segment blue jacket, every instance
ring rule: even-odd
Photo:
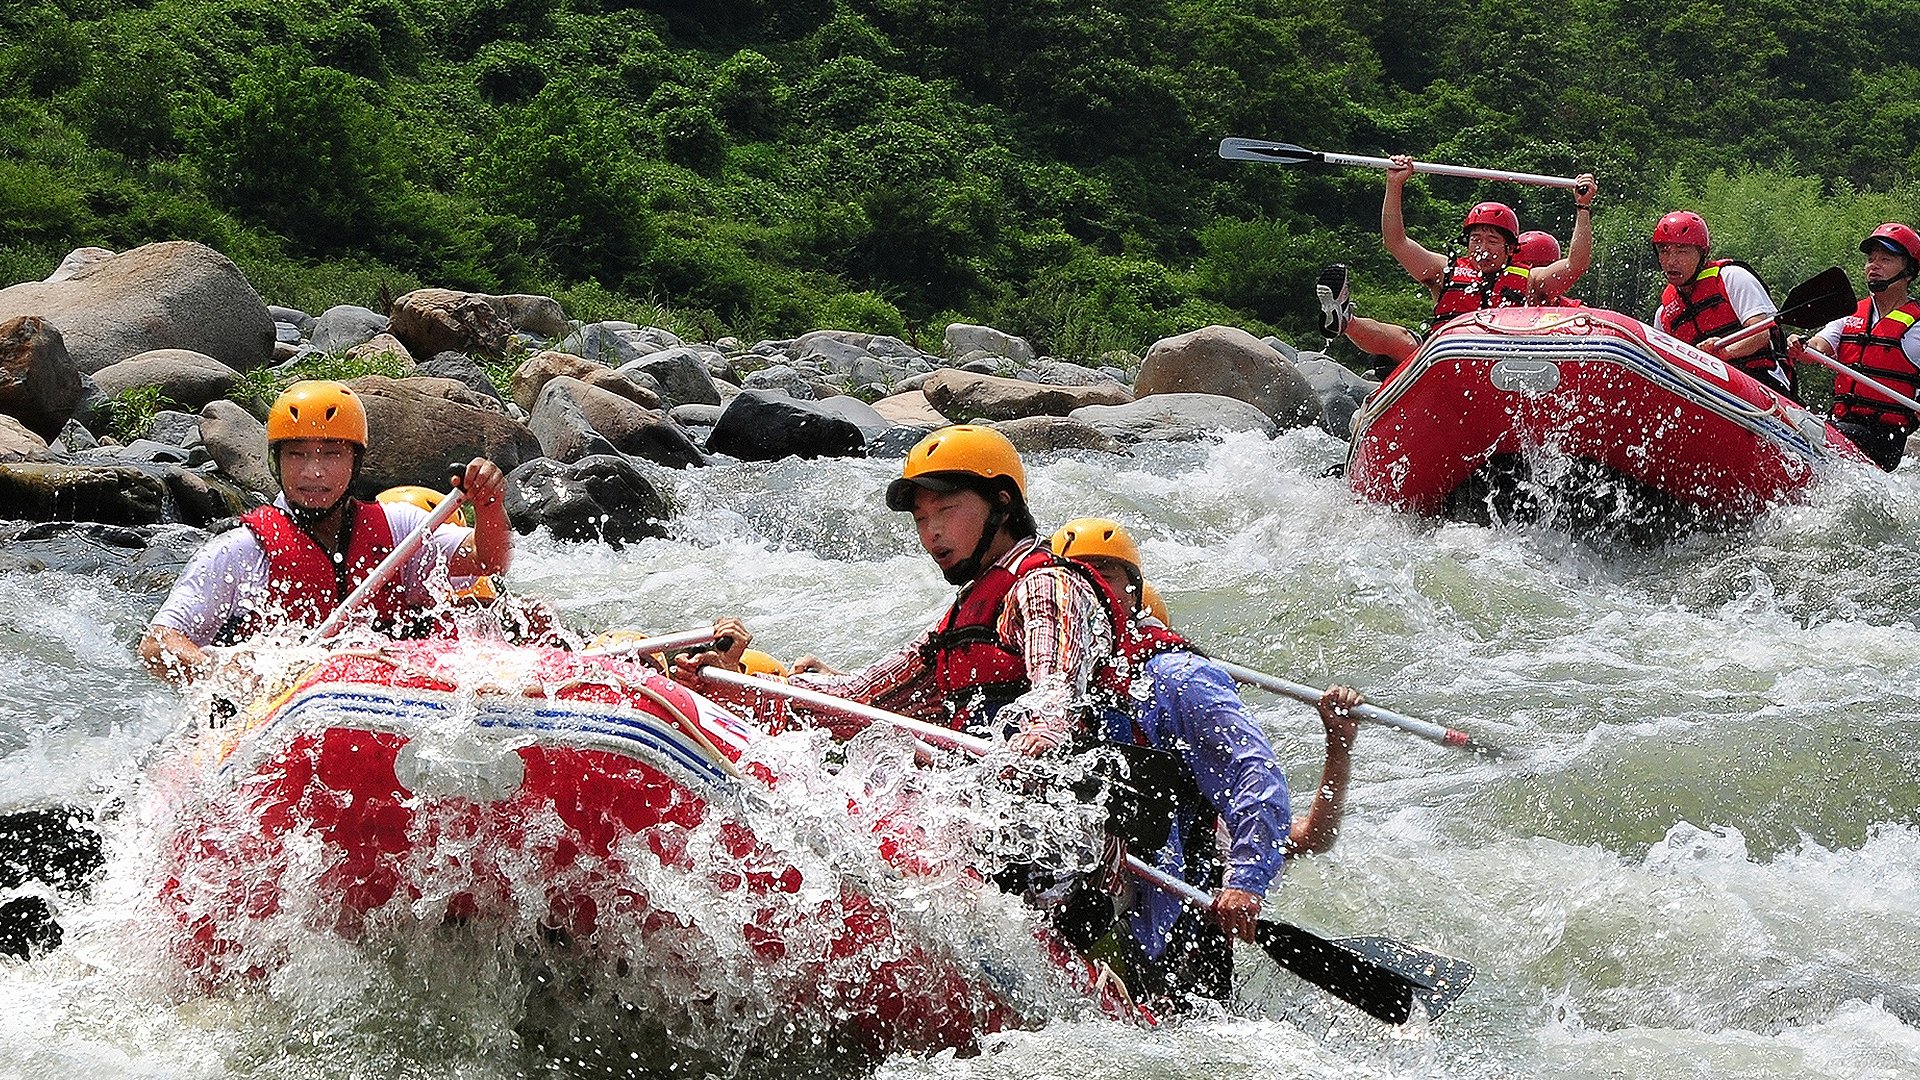
[[[1135,719],[1114,711],[1106,714],[1106,737],[1117,742],[1138,742],[1179,755],[1192,771],[1206,803],[1182,802],[1167,846],[1154,854],[1138,853],[1163,870],[1205,887],[1208,883],[1198,880],[1207,858],[1189,875],[1186,851],[1213,852],[1215,816],[1224,818],[1231,838],[1223,885],[1263,896],[1282,871],[1291,821],[1288,786],[1266,737],[1241,700],[1230,674],[1212,661],[1189,652],[1171,651],[1152,656],[1136,678],[1147,681],[1147,695]],[[1182,908],[1181,900],[1145,885],[1130,918],[1130,929],[1149,957],[1159,958]]]

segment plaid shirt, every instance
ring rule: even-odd
[[[1030,690],[1004,707],[997,719],[1004,725],[1045,738],[1057,746],[1069,740],[1077,725],[1075,705],[1086,698],[1097,666],[1113,652],[1112,630],[1103,603],[1083,576],[1063,568],[1045,567],[1017,578],[1000,610],[995,627],[1000,643],[1023,657]],[[924,653],[935,629],[930,628],[911,644],[852,674],[836,676],[809,672],[791,677],[794,684],[942,724],[950,720],[945,703],[934,684],[934,669]],[[818,722],[844,737],[864,725],[859,721],[809,710]],[[1010,571],[1040,543],[1031,537],[1016,544],[994,564]]]

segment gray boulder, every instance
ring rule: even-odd
[[[1088,367],[1068,361],[1042,357],[1033,366],[1037,381],[1051,385],[1072,386],[1097,386],[1109,384],[1120,384],[1121,380],[1107,371]]]
[[[1148,441],[1180,441],[1210,438],[1229,431],[1256,430],[1271,436],[1278,430],[1270,416],[1247,402],[1219,395],[1190,393],[1153,394],[1124,405],[1094,405],[1075,410],[1070,418],[1088,424],[1124,444]]]
[[[591,455],[579,451],[599,440],[610,450],[677,468],[704,464],[704,459],[685,432],[659,410],[644,408],[631,400],[565,376],[547,381],[528,423],[540,441],[546,456],[569,462]]]
[[[430,377],[455,379],[475,391],[501,401],[505,399],[482,366],[473,358],[464,353],[448,351],[437,355],[416,365],[417,374]]]
[[[790,396],[800,400],[810,400],[816,397],[814,379],[790,364],[775,364],[749,373],[743,377],[741,385],[746,389],[759,389],[784,391]]]
[[[418,377],[399,380],[370,374],[347,381],[366,407],[370,429],[379,435],[370,442],[356,492],[367,497],[389,487],[414,484],[444,488],[449,464],[486,456],[508,471],[541,454],[539,441],[525,425],[508,417],[500,403],[453,380]]]
[[[866,439],[857,424],[819,409],[817,402],[802,402],[775,392],[745,389],[728,403],[707,440],[707,450],[753,461],[798,457],[802,458],[863,456]]]
[[[61,331],[67,351],[81,372],[89,374],[133,356],[158,349],[186,349],[206,354],[241,372],[266,364],[272,356],[276,331],[263,301],[229,259],[205,245],[185,240],[145,245],[87,265],[61,281],[23,283],[0,290],[0,322],[21,315],[43,316]]]
[[[200,424],[198,415],[174,410],[161,410],[156,413],[145,434],[145,438],[173,447],[189,450],[203,446],[199,430]]]
[[[240,405],[225,399],[208,403],[200,412],[200,439],[220,471],[241,487],[269,498],[279,493],[279,486],[273,478],[269,467],[264,424]]]
[[[1319,403],[1307,381],[1278,352],[1243,330],[1223,326],[1211,326],[1156,342],[1143,361],[1133,389],[1137,398],[1176,393],[1200,393],[1230,397],[1253,404],[1282,427],[1301,427],[1319,420]]]
[[[591,456],[569,464],[543,458],[530,461],[511,472],[506,506],[510,522],[523,534],[544,526],[557,539],[576,541],[600,540],[616,546],[664,535],[675,508],[664,491],[635,460],[615,454]]]
[[[688,346],[675,346],[653,353],[620,367],[620,372],[645,374],[655,380],[661,388],[663,398],[672,404],[720,404],[721,397],[701,352]]]
[[[1036,359],[1035,349],[1027,341],[990,327],[971,324],[955,323],[945,327],[944,340],[948,356],[963,357],[973,353],[980,353],[1007,358],[1018,364],[1029,364]]]
[[[52,438],[73,415],[85,395],[82,376],[67,351],[61,333],[50,322],[38,316],[20,316],[0,322],[0,413],[12,417],[42,438]]]
[[[930,404],[942,414],[954,420],[980,419],[1001,421],[1036,415],[1068,415],[1078,408],[1091,405],[1118,405],[1134,399],[1124,387],[1110,382],[1081,386],[1054,386],[944,368],[932,374],[922,385],[922,391]]]
[[[369,341],[377,335],[387,331],[389,324],[387,316],[357,305],[338,305],[326,310],[316,319],[311,339],[312,346],[321,352],[340,353]]]
[[[1007,437],[1021,454],[1075,450],[1089,450],[1117,454],[1126,453],[1124,445],[1114,437],[1088,423],[1071,417],[1038,415],[998,423],[993,426]]]
[[[161,349],[139,354],[93,373],[93,381],[102,397],[110,400],[125,392],[149,387],[157,388],[165,399],[196,411],[211,401],[226,397],[240,381],[241,374],[211,356],[185,349]]]
[[[1351,419],[1361,404],[1378,385],[1322,354],[1316,353],[1302,353],[1295,366],[1312,388],[1321,405],[1320,427],[1341,439],[1350,439]]]
[[[301,310],[277,305],[267,305],[267,311],[277,325],[289,325],[295,328],[303,337],[312,335],[317,327],[317,320],[311,315]]]
[[[596,323],[585,325],[574,331],[555,347],[552,351],[577,356],[611,367],[621,367],[660,349],[644,339],[630,323]]]

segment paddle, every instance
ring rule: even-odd
[[[577,654],[582,657],[618,657],[667,652],[705,644],[715,641],[715,633],[710,627],[626,642],[583,650]]]
[[[1804,328],[1820,326],[1853,313],[1858,301],[1849,278],[1842,268],[1833,266],[1789,290],[1777,314],[1724,337],[1715,346],[1722,354],[1726,349],[1770,332],[1780,324]]]
[[[1435,954],[1389,938],[1377,937],[1329,940],[1296,925],[1261,919],[1256,926],[1256,941],[1273,961],[1306,981],[1388,1023],[1401,1024],[1409,1020],[1416,999],[1431,1017],[1438,1017],[1464,990],[1475,970],[1464,961]],[[812,690],[708,666],[700,669],[701,676],[723,684],[764,692],[895,727],[927,741],[982,757],[998,748],[992,742],[878,708]],[[1180,898],[1206,912],[1212,911],[1212,897],[1130,855],[1124,864],[1129,873]]]
[[[1498,747],[1474,739],[1463,731],[1408,716],[1369,704],[1362,704],[1352,710],[1356,717],[1391,726],[1435,742],[1464,749],[1495,758],[1507,757],[1507,752]],[[1243,666],[1215,659],[1236,681],[1262,688],[1307,704],[1316,704],[1324,694],[1324,690],[1296,683]]]
[[[324,621],[310,633],[303,644],[310,647],[324,641],[339,631],[356,608],[387,582],[403,563],[409,559],[431,533],[452,516],[465,501],[465,492],[456,486],[449,495],[372,570],[356,589],[341,601]]]
[[[1391,168],[1391,159],[1311,150],[1293,144],[1257,139],[1235,137],[1223,139],[1218,150],[1222,159],[1257,161],[1286,165],[1315,164],[1357,166],[1384,169]],[[1423,162],[1416,160],[1413,164],[1413,171],[1436,175],[1495,180],[1551,187],[1576,188],[1582,186],[1575,178]]]

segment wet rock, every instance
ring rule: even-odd
[[[366,498],[392,486],[413,484],[445,488],[448,464],[485,456],[509,471],[541,454],[539,441],[525,425],[508,417],[499,401],[475,392],[454,380],[430,378],[393,379],[372,374],[347,381],[360,397],[367,410],[370,430],[379,433],[368,448],[356,492]]]
[[[1320,415],[1318,400],[1304,378],[1279,353],[1242,329],[1222,326],[1212,326],[1155,342],[1142,363],[1134,388],[1136,398],[1179,393],[1199,393],[1230,397],[1252,404],[1285,429],[1315,423]]]
[[[219,470],[242,488],[271,498],[279,493],[279,486],[272,477],[268,462],[264,423],[236,403],[222,400],[208,403],[200,412],[200,438]]]
[[[892,427],[880,435],[869,440],[866,449],[867,457],[890,460],[903,459],[925,436],[946,425],[942,423],[934,425],[905,424]]]
[[[483,367],[473,358],[463,353],[450,351],[439,354],[417,365],[416,373],[422,376],[452,379],[460,382],[470,389],[499,401],[505,400]]]
[[[1256,430],[1271,436],[1278,430],[1270,416],[1248,402],[1218,395],[1187,393],[1149,395],[1125,405],[1094,405],[1075,410],[1070,418],[1088,424],[1124,444],[1146,441],[1179,441],[1209,438],[1231,431]]]
[[[1079,449],[1118,454],[1126,452],[1124,446],[1115,438],[1086,422],[1069,417],[1040,415],[1001,422],[994,425],[1023,454]]]
[[[229,259],[205,245],[189,241],[171,241],[146,245],[87,265],[61,281],[24,283],[0,290],[0,321],[23,314],[44,317],[61,331],[69,354],[81,373],[92,373],[131,357],[158,349],[184,349],[203,353],[238,371],[248,371],[271,360],[275,335],[272,321],[261,298]]]
[[[1321,405],[1320,427],[1341,439],[1350,439],[1352,417],[1365,399],[1378,385],[1322,354],[1302,353],[1295,366],[1312,388]]]
[[[975,419],[1002,421],[1037,415],[1068,415],[1078,408],[1091,405],[1118,405],[1134,400],[1125,388],[1110,382],[1080,386],[1053,386],[950,369],[934,372],[922,385],[922,391],[931,405],[943,415],[955,421]]]
[[[53,437],[74,414],[84,396],[83,378],[69,353],[59,329],[40,316],[18,316],[0,322],[0,414],[10,416],[43,439]]]
[[[704,459],[685,432],[659,410],[647,409],[627,399],[565,376],[550,380],[543,389],[529,422],[547,456],[566,462],[593,455],[582,451],[597,444],[605,447],[599,453],[618,452],[677,468],[704,464]]]
[[[340,353],[371,340],[376,335],[387,331],[389,324],[387,316],[358,305],[338,305],[328,309],[319,316],[312,334],[312,344],[315,349],[328,353]]]
[[[616,545],[663,536],[675,509],[664,491],[635,460],[616,454],[591,456],[569,464],[541,457],[512,471],[506,508],[512,525],[523,534],[545,526],[558,540],[601,540]]]
[[[955,323],[947,326],[943,336],[948,356],[963,357],[976,352],[1010,359],[1017,364],[1029,364],[1035,360],[1036,354],[1032,346],[1024,339],[1010,335],[990,327],[971,324]]]
[[[202,442],[199,431],[199,418],[197,414],[171,410],[160,410],[155,415],[143,436],[147,439],[181,449],[190,449],[200,446]]]
[[[142,353],[94,372],[93,381],[102,396],[110,400],[126,392],[155,388],[166,401],[196,411],[211,401],[226,397],[241,380],[240,373],[209,355],[185,349],[162,349]]]
[[[87,427],[78,420],[70,419],[63,426],[56,441],[68,451],[83,451],[98,446],[98,440]]]
[[[168,494],[163,478],[134,465],[92,466],[44,462],[0,463],[0,506],[9,507],[5,516],[18,520],[43,521],[89,521],[115,525],[150,525],[162,522]]]
[[[804,458],[862,456],[866,440],[857,424],[818,409],[817,403],[797,401],[781,393],[746,389],[729,402],[708,438],[707,450],[753,461],[772,460],[787,457]]]
[[[661,350],[624,365],[619,369],[622,374],[642,373],[650,377],[660,386],[663,400],[672,404],[719,404],[722,399],[701,353],[690,347],[680,346]]]

